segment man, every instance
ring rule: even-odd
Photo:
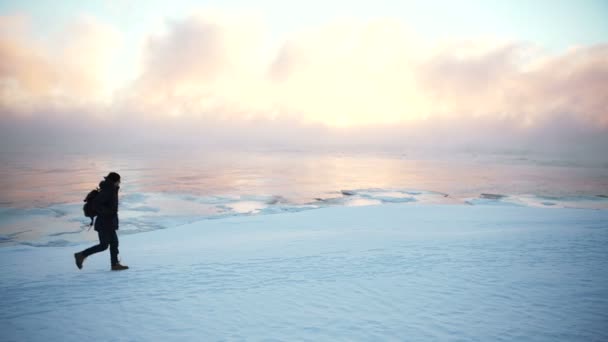
[[[74,254],[76,265],[81,270],[83,262],[87,256],[106,250],[110,246],[111,266],[111,270],[116,271],[129,269],[128,267],[120,264],[118,260],[118,247],[119,243],[116,230],[118,229],[118,193],[120,186],[120,174],[111,171],[99,185],[100,191],[93,201],[94,207],[97,214],[94,229],[98,232],[99,244],[82,251]]]

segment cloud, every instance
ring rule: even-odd
[[[578,121],[583,121],[591,125],[598,125],[608,128],[608,72],[608,45],[574,48],[558,56],[549,56],[539,55],[535,46],[512,44],[493,48],[478,54],[463,57],[462,52],[468,49],[467,45],[461,46],[451,46],[425,63],[419,70],[420,83],[435,103],[443,104],[434,109],[445,115],[457,115],[465,117],[492,116],[500,118],[511,118],[515,124],[522,126],[542,125],[545,121],[566,115]]]
[[[541,115],[541,119],[550,120],[553,113],[572,115],[589,122],[604,127],[608,127],[608,44],[595,46],[574,48],[563,55],[548,59],[536,66],[530,71],[521,76],[520,90],[518,95],[533,104],[533,108]]]
[[[303,119],[328,124],[334,126],[347,126],[397,122],[410,119],[419,114],[422,98],[418,92],[413,81],[413,71],[419,57],[405,28],[397,22],[389,21],[360,22],[344,20],[294,35],[282,46],[272,64],[268,74],[273,91],[283,107],[295,112],[302,113]]]
[[[440,120],[446,118],[473,120],[481,116],[493,117],[499,120],[510,119],[513,126],[528,127],[549,119],[554,115],[567,115],[594,124],[606,126],[607,80],[606,46],[579,47],[556,56],[546,55],[539,47],[530,44],[470,41],[455,41],[439,44],[421,41],[401,22],[389,20],[362,21],[342,20],[290,34],[274,49],[268,49],[268,39],[258,18],[245,16],[236,19],[229,16],[203,13],[180,21],[168,22],[165,34],[150,38],[144,52],[143,73],[130,91],[128,99],[150,115],[157,112],[160,116],[207,117],[215,119],[287,118],[339,127],[385,124],[416,124],[426,120]]]
[[[0,22],[0,107],[4,114],[34,115],[51,111],[62,111],[91,106],[99,106],[108,95],[107,83],[104,76],[111,61],[113,50],[119,45],[120,37],[115,30],[98,22],[90,17],[83,16],[68,24],[63,31],[49,36],[45,39],[32,33],[28,18],[24,16],[1,16]]]
[[[20,112],[36,116],[63,113],[80,113],[82,119],[107,128],[120,124],[115,130],[127,141],[134,136],[150,140],[222,141],[307,144],[364,145],[381,147],[401,146],[437,148],[450,147],[488,149],[517,149],[540,148],[554,151],[581,142],[581,150],[605,147],[608,127],[608,45],[574,47],[559,54],[550,54],[530,43],[470,40],[427,42],[401,22],[388,19],[365,21],[343,19],[288,34],[275,42],[257,14],[202,11],[185,18],[166,21],[162,32],[149,35],[141,52],[140,75],[130,83],[110,86],[104,76],[120,38],[115,29],[88,17],[77,20],[62,33],[44,42],[34,36],[23,18],[5,17],[0,21],[0,91],[2,112]],[[112,94],[107,89],[120,89]]]
[[[202,12],[183,20],[168,21],[164,33],[149,37],[143,52],[142,72],[135,82],[121,94],[120,103],[139,112],[146,112],[147,117],[162,116],[174,116],[197,117],[211,115],[212,112],[230,115],[229,107],[235,112],[255,111],[257,98],[253,95],[258,93],[262,85],[258,75],[264,68],[260,59],[262,45],[261,24],[253,15],[244,15],[227,16],[221,13],[209,12]]]

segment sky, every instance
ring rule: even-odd
[[[209,145],[221,144],[322,145],[396,147],[454,147],[505,151],[538,149],[543,151],[599,154],[608,144],[608,1],[283,1],[130,1],[126,0],[40,1],[0,1],[0,131],[4,150],[17,151],[27,145],[59,143],[65,147],[86,136],[105,137],[104,132],[113,132],[112,144],[181,143]]]

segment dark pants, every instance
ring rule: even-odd
[[[112,230],[102,230],[98,231],[98,234],[100,243],[81,252],[86,257],[95,253],[101,252],[106,250],[109,245],[110,249],[111,261],[111,265],[114,265],[118,263],[118,249],[119,243],[117,235],[116,230],[110,229]]]

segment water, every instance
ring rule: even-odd
[[[82,199],[110,171],[118,171],[122,177],[120,216],[122,233],[131,233],[168,228],[202,219],[314,209],[330,205],[373,205],[388,203],[497,204],[608,209],[608,167],[600,165],[586,165],[519,155],[445,155],[440,157],[397,153],[363,153],[257,150],[227,150],[217,151],[160,149],[155,151],[94,155],[53,153],[1,154],[0,176],[0,246],[21,243],[39,246],[63,245],[96,238],[85,230],[87,219],[81,214]]]

